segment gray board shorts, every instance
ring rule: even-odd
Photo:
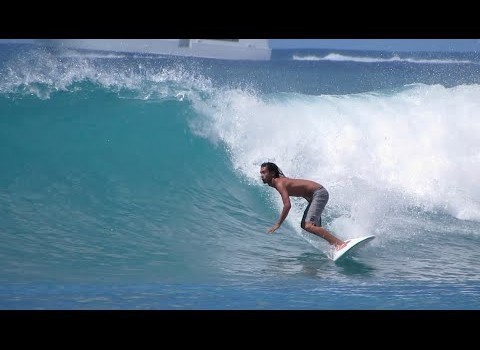
[[[305,209],[301,223],[301,227],[304,228],[305,222],[309,221],[315,224],[316,226],[321,227],[321,215],[329,199],[329,194],[327,190],[323,187],[321,187],[314,192],[311,201]]]

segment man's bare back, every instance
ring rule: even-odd
[[[274,180],[273,187],[279,189],[278,187],[284,186],[287,191],[289,196],[300,197],[304,198],[310,202],[314,192],[318,189],[322,188],[323,186],[316,182],[310,180],[302,179],[296,179],[285,177],[281,177]]]

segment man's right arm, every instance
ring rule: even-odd
[[[279,220],[277,224],[280,226],[286,218],[291,208],[291,204],[289,196],[287,191],[286,188],[283,187],[280,191],[280,188],[279,191],[281,195],[283,203],[283,207],[281,215]]]
[[[272,233],[280,227],[288,215],[289,212],[291,208],[291,205],[290,198],[287,191],[285,186],[283,184],[279,184],[277,188],[277,190],[280,194],[282,198],[283,206],[282,212],[278,221],[273,227],[268,230],[269,233]]]

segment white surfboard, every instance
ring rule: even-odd
[[[376,237],[374,235],[370,235],[368,236],[361,237],[348,240],[347,241],[347,245],[341,249],[337,251],[333,251],[331,258],[333,261],[337,261],[342,258],[350,255],[370,241]]]

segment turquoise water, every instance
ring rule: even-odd
[[[480,169],[478,58],[441,53],[434,57],[412,53],[401,59],[369,52],[345,53],[340,57],[324,51],[276,51],[271,62],[244,62],[72,52],[54,52],[27,45],[1,45],[0,50],[0,242],[0,309],[478,309],[480,288],[480,187],[477,180]],[[299,222],[307,202],[295,199],[286,223],[272,236],[265,232],[281,215],[281,197],[259,180],[259,164],[268,160],[276,162],[287,176],[310,178],[322,183],[331,193],[323,218],[324,226],[344,239],[373,233],[378,237],[353,257],[337,264],[326,258],[327,243],[301,230]]]

